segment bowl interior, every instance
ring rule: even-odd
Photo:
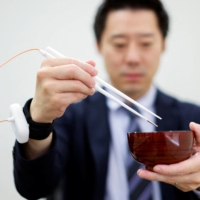
[[[145,165],[147,169],[152,170],[153,166],[157,164],[171,164],[179,162],[184,160],[190,157],[192,153],[192,149],[194,141],[194,133],[191,131],[185,130],[183,131],[169,131],[147,132],[133,132],[127,134],[128,140],[129,148],[134,159],[141,163]]]

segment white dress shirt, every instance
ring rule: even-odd
[[[109,109],[109,121],[111,133],[111,140],[109,156],[108,167],[108,173],[106,185],[106,191],[105,200],[129,200],[129,192],[127,178],[125,163],[125,160],[130,152],[127,151],[128,147],[127,134],[127,129],[130,124],[130,118],[125,110],[118,108],[122,107],[117,103],[112,100],[107,98],[107,105]],[[155,112],[154,102],[156,95],[156,89],[153,85],[148,92],[141,98],[136,101],[153,112]],[[145,131],[149,132],[155,130],[154,126],[143,119],[139,118],[138,119],[137,123],[141,131]],[[159,182],[153,181],[153,200],[161,200],[161,196],[160,191]],[[143,110],[138,107],[141,114],[153,122],[155,122],[155,117],[147,112]],[[118,96],[110,91],[108,91],[119,99],[123,101],[123,99]]]

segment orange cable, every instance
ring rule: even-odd
[[[12,60],[20,55],[30,51],[36,50],[39,51],[39,49],[37,48],[33,48],[26,50],[22,52],[21,52],[18,54],[12,57],[4,63],[1,65],[0,64],[0,69],[2,67]]]
[[[1,122],[5,122],[9,120],[0,120],[0,124]]]
[[[18,54],[12,57],[4,63],[0,65],[0,69],[2,67],[12,60],[20,55],[30,51],[36,50],[39,51],[39,49],[37,48],[32,48],[27,50],[26,50],[22,52],[21,52]],[[9,120],[0,120],[0,124],[2,122],[6,122]]]

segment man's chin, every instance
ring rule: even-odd
[[[131,86],[133,87],[124,87],[119,90],[124,93],[128,96],[130,96],[130,97],[135,99],[136,98],[140,98],[141,96],[144,92],[144,88],[140,87],[135,87]]]

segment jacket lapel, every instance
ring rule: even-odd
[[[94,199],[102,199],[104,198],[106,182],[107,171],[108,161],[109,152],[110,136],[110,132],[108,118],[108,109],[106,105],[106,98],[102,95],[100,93],[96,93],[92,98],[89,98],[87,109],[88,109],[88,114],[86,124],[87,122],[87,129],[89,144],[92,154],[94,164],[95,168],[95,184]]]

